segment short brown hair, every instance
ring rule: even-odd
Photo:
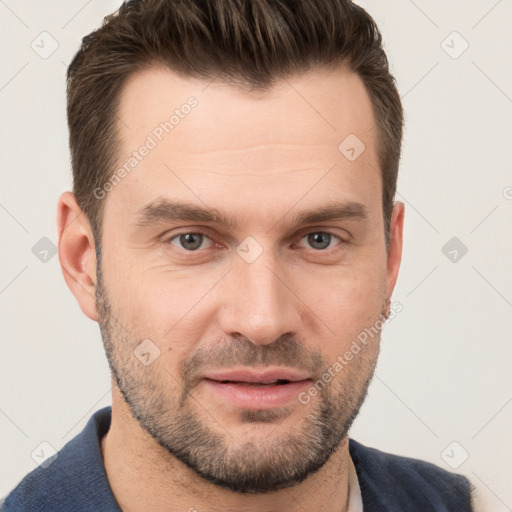
[[[119,10],[105,18],[101,27],[83,38],[81,47],[68,68],[67,81],[67,111],[73,175],[73,191],[79,205],[89,219],[97,244],[101,239],[103,202],[93,195],[93,190],[104,185],[114,173],[119,144],[116,129],[120,92],[128,77],[140,70],[155,64],[163,64],[184,77],[208,80],[214,79],[250,90],[268,90],[279,79],[318,68],[328,68],[343,64],[361,78],[370,96],[377,126],[377,150],[383,186],[382,191],[383,212],[387,247],[401,151],[403,113],[400,98],[383,49],[381,35],[375,22],[365,10],[348,0],[131,0],[123,3]]]

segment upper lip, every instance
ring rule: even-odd
[[[245,368],[244,369],[225,371],[214,371],[204,375],[204,378],[217,381],[231,381],[257,383],[272,383],[279,380],[285,380],[293,382],[305,380],[309,379],[311,377],[306,373],[301,371],[284,368],[275,368],[258,371],[253,369]]]

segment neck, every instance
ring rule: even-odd
[[[325,465],[318,471],[296,486],[266,494],[240,494],[216,486],[200,477],[163,448],[144,430],[132,416],[126,403],[113,389],[112,419],[110,429],[101,442],[102,455],[108,479],[114,495],[123,512],[145,510],[153,512],[198,511],[205,512],[232,511],[291,512],[309,510],[322,510],[326,512],[346,512],[348,504],[349,484],[349,462],[348,439],[344,439]]]

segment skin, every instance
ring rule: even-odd
[[[112,424],[101,445],[107,475],[115,497],[124,511],[245,511],[346,510],[348,490],[348,450],[347,431],[362,402],[378,356],[380,336],[376,337],[306,405],[294,400],[281,408],[248,412],[221,399],[200,378],[207,371],[230,368],[275,366],[304,369],[314,382],[341,356],[364,329],[374,325],[384,312],[395,285],[401,260],[404,204],[396,201],[391,221],[389,253],[386,253],[380,172],[377,161],[374,118],[369,97],[360,78],[346,69],[317,70],[281,81],[265,94],[248,94],[225,84],[180,78],[168,69],[153,67],[130,77],[121,93],[119,133],[122,139],[120,165],[145,141],[149,133],[192,95],[199,104],[106,196],[101,247],[101,282],[97,280],[98,261],[91,226],[70,192],[61,195],[58,207],[59,255],[64,276],[85,315],[99,323],[112,370]],[[138,212],[157,198],[185,202],[232,216],[236,223],[230,227],[208,222],[160,220],[137,226]],[[276,467],[276,489],[266,480],[267,491],[244,492],[206,478],[215,461],[237,468],[237,473],[259,469],[268,476]],[[367,218],[353,217],[297,224],[293,218],[304,211],[347,201],[364,204]],[[367,148],[355,161],[349,161],[337,148],[349,134],[356,134]],[[148,337],[161,353],[146,367],[133,354],[138,344]],[[254,238],[263,252],[249,264],[235,250],[248,237]],[[187,252],[176,235],[200,231],[207,234],[198,250]],[[194,464],[170,453],[172,443],[201,450]],[[301,477],[285,479],[281,470],[298,468],[302,461],[315,459],[318,467],[307,467]],[[333,233],[325,249],[312,244],[308,233]],[[322,436],[318,422],[323,407],[331,434]],[[193,444],[191,424],[204,442]],[[209,453],[203,446],[213,440]],[[324,448],[313,448],[318,439]]]

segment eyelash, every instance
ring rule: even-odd
[[[339,245],[344,245],[349,243],[347,240],[342,238],[337,234],[332,231],[326,229],[324,230],[315,230],[309,231],[301,235],[298,239],[298,241],[313,233],[325,233],[335,238],[339,241]],[[199,234],[204,236],[214,241],[210,235],[204,231],[198,230],[192,231],[186,231],[176,234],[171,237],[164,240],[164,243],[172,245],[171,242],[179,237],[183,235],[190,234]],[[187,251],[186,249],[182,248],[177,248],[187,253],[192,253],[199,252],[201,249]],[[321,249],[315,249],[311,248],[311,250],[321,253],[333,248]]]

